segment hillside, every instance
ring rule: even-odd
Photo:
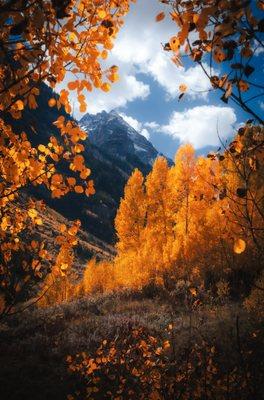
[[[111,259],[115,255],[115,251],[114,247],[101,240],[90,233],[82,229],[80,229],[77,236],[78,238],[78,244],[75,253],[74,266],[76,271],[82,271],[88,260],[92,258],[95,258],[99,260]],[[69,225],[70,221],[64,217],[59,213],[50,207],[46,206],[43,210],[39,209],[39,215],[42,221],[42,224],[36,227],[35,235],[41,237],[43,241],[45,241],[47,248],[51,253],[54,251],[54,238],[60,234],[59,228],[61,224]],[[24,203],[27,196],[21,196]]]

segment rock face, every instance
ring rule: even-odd
[[[158,151],[154,147],[147,139],[128,124],[117,112],[113,111],[109,113],[104,111],[95,115],[87,114],[80,120],[81,127],[89,133],[89,138],[90,142],[102,150],[111,155],[125,160],[130,157],[137,157],[140,161],[148,166],[151,166],[158,155]]]

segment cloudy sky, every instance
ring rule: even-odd
[[[155,0],[137,0],[137,3],[131,6],[131,10],[127,17],[108,60],[109,67],[114,64],[119,66],[120,81],[112,86],[111,92],[94,91],[87,96],[88,112],[93,113],[115,109],[122,115],[125,120],[150,140],[159,151],[173,158],[179,144],[189,142],[201,153],[207,146],[219,146],[217,131],[224,140],[228,138],[240,122],[248,118],[231,103],[227,105],[219,101],[219,93],[207,92],[211,85],[199,66],[184,59],[185,67],[177,68],[170,58],[171,54],[163,51],[161,43],[166,43],[170,37],[174,35],[176,27],[168,17],[159,23],[155,23],[155,16],[164,9],[168,14],[168,8],[164,7]],[[188,93],[178,102],[179,86],[182,82],[188,86]],[[76,112],[75,116],[79,119],[80,115]]]

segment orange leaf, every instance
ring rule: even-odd
[[[80,112],[86,112],[87,108],[87,105],[83,102],[81,103],[79,108]]]
[[[162,21],[165,17],[165,14],[166,13],[163,12],[159,13],[156,17],[156,22],[158,22]]]
[[[238,83],[238,88],[239,86],[240,91],[244,92],[248,90],[249,88],[249,84],[246,82],[242,80],[241,79]]]
[[[84,190],[82,186],[78,185],[74,187],[75,192],[80,194],[84,192]]]
[[[174,51],[178,51],[180,46],[180,42],[178,38],[178,37],[175,36],[171,38],[169,42],[171,50]]]
[[[185,93],[187,89],[187,85],[186,84],[182,84],[179,86],[179,90],[181,93]]]
[[[48,103],[49,107],[54,107],[56,104],[56,100],[54,98],[50,98],[52,99],[49,99]]]
[[[244,240],[242,239],[236,239],[234,243],[234,247],[233,249],[236,254],[240,254],[244,252],[246,248],[246,244]]]
[[[74,82],[69,82],[67,86],[68,86],[69,90],[75,90],[77,87],[78,89],[79,83],[78,81],[72,81]]]
[[[75,186],[76,182],[76,179],[74,177],[71,177],[67,178],[67,180],[69,184],[69,185],[74,186]]]

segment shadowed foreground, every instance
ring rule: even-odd
[[[153,298],[137,292],[81,299],[75,302],[59,305],[52,308],[32,310],[13,317],[0,327],[0,386],[3,400],[24,399],[71,399],[75,398],[104,399],[194,399],[263,399],[263,393],[263,320],[248,312],[239,304],[202,306],[192,313],[183,306],[173,305],[170,299],[164,300],[157,295]]]

